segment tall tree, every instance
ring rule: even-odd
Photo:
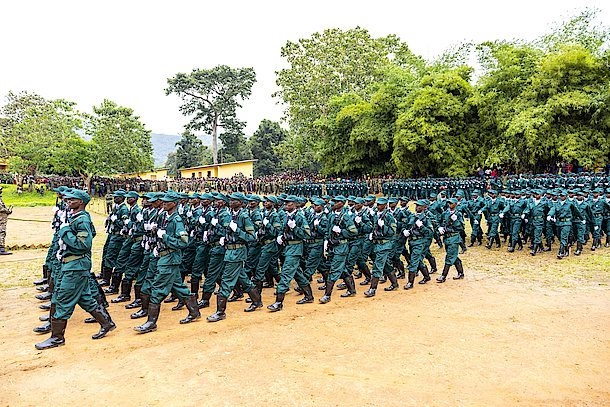
[[[182,135],[181,140],[176,143],[177,149],[175,153],[176,167],[178,168],[184,168],[207,164],[211,164],[211,154],[207,146],[204,146],[202,141],[195,135],[189,131],[185,131]]]
[[[92,162],[91,174],[107,175],[119,173],[127,173],[147,171],[152,169],[154,165],[152,153],[153,151],[150,133],[131,108],[120,106],[109,100],[104,100],[100,105],[92,108],[94,113],[90,118],[88,130],[92,136],[94,158]]]
[[[259,176],[270,175],[281,171],[281,164],[280,159],[274,150],[287,136],[287,132],[276,122],[264,118],[260,123],[258,128],[252,136],[248,140],[248,144],[251,150],[253,158],[258,159],[254,166],[254,176]]]
[[[243,124],[237,120],[236,109],[241,106],[240,101],[246,100],[250,96],[252,87],[256,80],[256,76],[253,68],[234,68],[224,65],[220,65],[210,69],[194,69],[190,74],[178,73],[172,78],[167,78],[168,86],[165,90],[166,94],[177,94],[183,102],[179,110],[186,116],[192,117],[187,126],[188,130],[201,130],[212,135],[213,164],[218,164],[218,135],[220,126],[226,132],[240,131]]]
[[[222,133],[219,136],[222,142],[222,148],[218,151],[221,157],[221,161],[225,163],[228,162],[239,161],[253,158],[245,137],[245,136],[242,130],[244,126],[240,125],[230,129],[226,130]]]

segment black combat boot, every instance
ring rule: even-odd
[[[263,304],[261,294],[257,284],[248,292],[249,298],[251,301],[250,305],[245,309],[244,308],[244,312],[252,312],[259,308],[263,308]]]
[[[61,346],[65,344],[65,340],[64,336],[67,323],[67,320],[59,319],[51,318],[51,337],[42,342],[35,345],[35,348],[39,350],[43,350],[56,347]]]
[[[220,295],[217,295],[217,311],[213,314],[207,317],[207,321],[212,322],[217,322],[226,318],[226,312],[227,298]]]
[[[49,291],[42,293],[35,296],[36,299],[43,301],[47,301],[51,299],[52,295]]]
[[[344,282],[337,284],[336,287],[337,290],[346,290],[347,288],[347,284]]]
[[[185,304],[184,300],[178,298],[178,301],[176,305],[171,308],[172,311],[177,311],[182,309],[183,307],[184,309]]]
[[[354,279],[352,275],[350,275],[344,279],[344,281],[347,286],[347,291],[339,296],[343,297],[343,298],[355,296],[357,294]]]
[[[425,284],[429,281],[431,280],[428,270],[425,264],[422,264],[419,269],[423,276],[423,279],[417,283],[421,284]]]
[[[501,242],[500,237],[498,234],[495,239],[496,244],[496,248],[500,248],[501,246]],[[506,237],[505,240],[506,242]]]
[[[125,306],[126,309],[133,309],[137,308],[141,306],[141,286],[136,284],[134,287],[135,298],[134,301],[126,305]]]
[[[469,247],[473,247],[476,240],[476,236],[472,236],[472,234],[470,238],[470,242],[468,246]]]
[[[579,242],[577,242],[577,248],[575,252],[574,251],[574,255],[579,256],[582,252],[583,248],[583,244]]]
[[[376,295],[376,290],[378,285],[379,279],[378,277],[371,276],[370,288],[364,292],[365,297],[372,297]]]
[[[102,287],[110,285],[111,278],[112,274],[112,268],[104,267],[102,271],[102,278],[100,282],[100,284]]]
[[[46,323],[34,328],[33,331],[37,333],[43,334],[51,332],[51,320],[53,319],[53,315],[55,311],[55,304],[51,304],[51,308],[50,310],[48,319]]]
[[[113,271],[110,285],[103,291],[107,294],[118,294],[119,292],[119,287],[121,286],[121,282],[123,277],[122,273],[115,271]]]
[[[327,281],[325,288],[325,294],[319,300],[320,303],[323,304],[330,302],[333,289],[335,282],[333,281]]]
[[[531,255],[534,256],[535,256],[538,250],[539,244],[535,243],[533,243],[533,246],[531,251],[530,252]]]
[[[147,294],[141,293],[141,309],[130,315],[131,320],[132,319],[136,319],[144,317],[148,315],[148,309],[150,302],[150,296]]]
[[[233,302],[241,300],[244,297],[243,290],[242,286],[240,284],[236,284],[233,290],[233,294],[232,296],[228,298],[228,302]]]
[[[312,290],[311,285],[307,285],[307,286],[303,288],[304,296],[304,297],[296,302],[296,304],[300,304],[298,305],[309,303],[313,303],[314,299],[313,293]]]
[[[429,274],[433,274],[437,272],[437,266],[435,257],[431,256],[431,257],[427,259],[429,261],[430,265],[430,269]]]
[[[488,237],[488,241],[485,247],[488,249],[491,249],[492,245],[492,238],[490,237]]]
[[[198,303],[198,308],[203,309],[201,308],[206,308],[210,306],[210,301],[209,301],[212,295],[212,293],[210,292],[202,292],[202,296],[200,301]]]
[[[90,313],[100,325],[100,329],[98,333],[92,335],[92,339],[100,339],[107,335],[108,333],[116,328],[116,324],[112,320],[109,314],[105,308],[98,304],[98,307]]]
[[[408,281],[404,288],[406,290],[412,289],[414,287],[414,283],[416,275],[416,273],[414,272],[409,272],[408,275]]]
[[[564,246],[560,244],[560,248],[558,253],[557,256],[558,259],[563,259],[564,256],[565,258],[564,250]]]
[[[404,264],[400,259],[396,261],[395,260],[394,265],[398,271],[396,278],[399,279],[405,278],[405,269]]]
[[[523,250],[523,242],[521,238],[519,237],[517,241],[517,246],[518,248],[516,249],[520,251]]]
[[[359,270],[361,271],[365,278],[364,280],[359,283],[359,285],[366,285],[370,284],[371,274],[370,270],[367,264],[363,264],[365,265]]]
[[[451,266],[449,265],[444,265],[443,271],[441,275],[436,280],[437,283],[444,283],[446,280],[449,270]]]
[[[47,292],[49,287],[48,284],[44,284],[36,287],[36,290],[40,292]]]
[[[455,265],[458,275],[452,278],[455,280],[463,279],[464,277],[464,272],[462,262],[460,259],[458,259],[455,264]]]
[[[460,245],[461,251],[460,253],[462,254],[466,252],[467,250],[467,249],[466,245],[464,241],[461,241],[459,245]]]
[[[276,293],[276,298],[274,303],[266,307],[272,312],[276,312],[279,311],[283,309],[283,303],[285,295],[285,293]]]
[[[178,298],[172,293],[169,294],[171,295],[162,301],[165,303],[170,303],[175,302]]]
[[[397,281],[397,277],[394,273],[393,271],[389,273],[388,272],[387,277],[391,283],[390,286],[384,288],[384,291],[393,291],[399,288],[399,285]]]
[[[126,302],[131,300],[131,294],[130,296],[132,285],[132,280],[126,279],[124,279],[121,284],[121,291],[120,295],[115,298],[111,300],[111,303],[117,303]]]
[[[50,272],[49,268],[45,265],[43,265],[42,268],[42,278],[33,282],[35,286],[36,285],[40,285],[47,284],[49,280],[50,276]]]
[[[194,321],[200,318],[201,314],[199,310],[197,302],[197,298],[195,294],[192,294],[184,300],[185,305],[189,312],[185,319],[180,320],[180,324],[186,324]]]
[[[156,303],[148,303],[148,312],[147,314],[148,318],[146,322],[142,325],[134,327],[134,331],[141,333],[147,333],[151,332],[156,331],[157,327],[156,323],[157,323],[159,317],[160,309],[161,305]]]

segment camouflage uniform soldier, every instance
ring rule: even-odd
[[[8,217],[12,212],[12,206],[7,208],[1,198],[2,192],[2,187],[0,187],[0,255],[9,255],[13,253],[7,252],[5,248],[6,227],[7,223]]]

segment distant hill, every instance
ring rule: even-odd
[[[177,135],[171,135],[151,133],[151,140],[153,147],[153,152],[154,164],[156,168],[163,167],[166,161],[168,154],[176,150],[176,142],[180,141],[181,136]],[[209,135],[199,136],[204,145],[211,146],[212,142],[212,137]]]

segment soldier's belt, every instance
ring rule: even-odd
[[[600,213],[596,213],[592,215],[594,216],[592,217],[599,218],[603,217],[604,216]]]
[[[387,239],[375,239],[372,241],[376,244],[385,244],[389,242],[389,240]]]
[[[263,245],[267,245],[271,243],[277,241],[274,239],[265,239],[267,240],[263,240],[262,243]]]
[[[210,245],[208,246],[215,247],[221,246],[219,241],[215,242],[213,242],[207,243]]]
[[[140,236],[136,237],[132,239],[134,243],[137,242],[139,242],[143,240],[143,236]]]
[[[160,251],[158,257],[163,257],[172,253],[176,251],[177,250],[171,249],[165,249],[167,250]]]
[[[544,216],[536,216],[531,219],[541,220],[544,219]]]
[[[323,238],[320,238],[316,239],[312,239],[306,240],[306,243],[311,244],[323,242],[324,240]]]
[[[61,262],[65,264],[70,262],[82,259],[86,257],[86,255],[73,255],[71,256],[67,256],[62,258]]]
[[[447,232],[449,233],[445,233],[444,236],[446,237],[450,237],[456,235],[460,234],[458,233],[460,232]]]
[[[302,242],[302,240],[290,240],[292,241],[287,241],[286,244],[289,245],[294,245],[301,244]]]
[[[233,250],[245,247],[247,246],[244,244],[226,244],[225,247],[225,249],[229,250]]]
[[[561,222],[568,222],[572,221],[572,218],[559,218],[558,220]]]

